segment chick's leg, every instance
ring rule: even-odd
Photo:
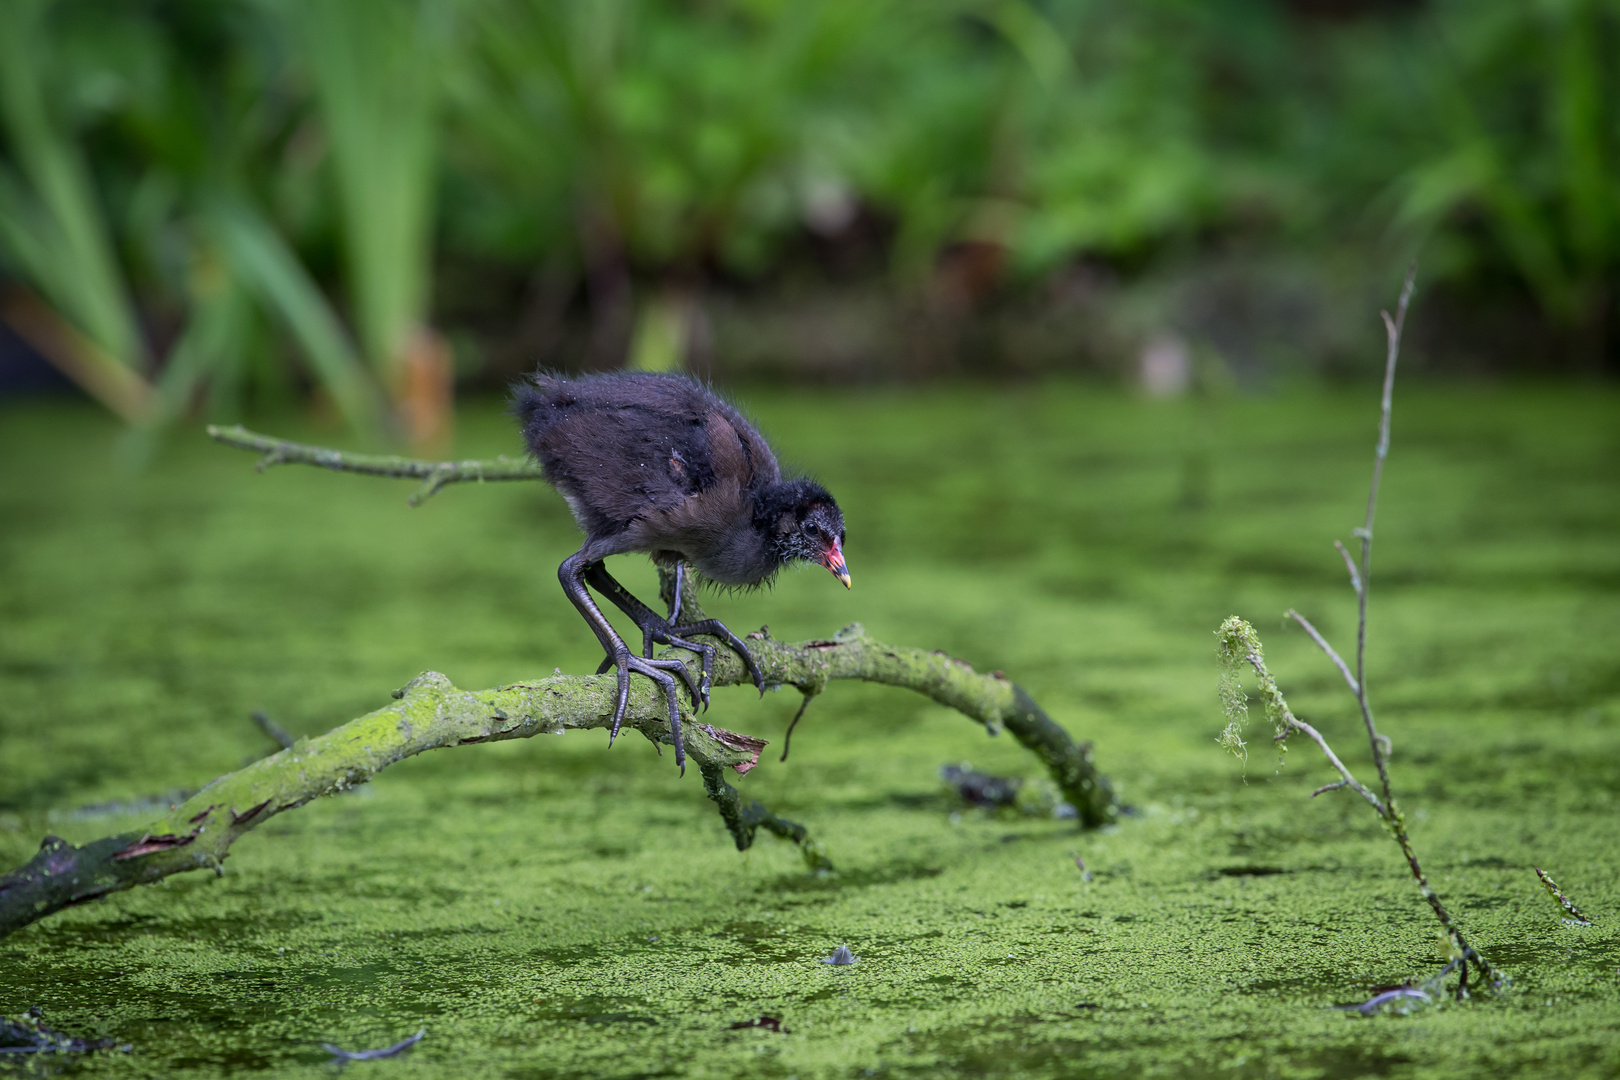
[[[586,586],[586,579],[592,575],[592,570],[601,568],[600,559],[591,558],[584,548],[564,561],[559,568],[559,579],[565,593],[593,630],[609,657],[597,673],[605,672],[608,667],[617,666],[617,690],[610,734],[610,747],[618,734],[628,703],[629,677],[632,672],[643,674],[659,684],[664,693],[678,765],[684,775],[685,752],[680,727],[678,688],[672,673],[677,673],[687,684],[696,701],[698,689],[687,666],[677,661],[637,657],[629,648],[601,611]]]
[[[672,633],[668,622],[634,596],[598,562],[586,570],[586,579],[590,586],[614,604],[637,624],[643,635],[643,656],[652,657],[654,643],[667,644],[697,653],[701,659],[701,680],[692,682],[690,672],[683,667],[695,706],[700,703],[707,708],[711,683],[714,650],[712,646],[686,640]]]
[[[671,605],[668,619],[670,635],[689,637],[701,634],[719,638],[741,657],[760,695],[764,694],[765,686],[762,672],[747,646],[718,619],[705,619],[687,623],[677,623],[681,616],[683,585],[686,579],[685,563],[677,561],[674,565],[674,572]]]

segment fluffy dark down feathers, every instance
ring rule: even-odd
[[[727,586],[753,586],[769,580],[785,562],[804,557],[801,531],[808,520],[842,538],[843,522],[833,498],[813,480],[784,480],[771,448],[736,409],[693,380],[680,375],[626,372],[571,378],[542,373],[515,387],[512,406],[529,449],[542,466],[546,479],[564,496],[587,539],[587,549],[596,558],[627,552],[646,552],[659,562],[684,559],[711,580]]]

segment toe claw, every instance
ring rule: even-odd
[[[617,686],[615,708],[611,726],[609,743],[610,749],[619,733],[628,703],[629,689],[629,675],[631,668],[631,658],[627,648],[622,655],[615,655],[614,660],[617,665]]]

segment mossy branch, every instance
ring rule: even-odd
[[[217,779],[147,827],[77,847],[49,836],[31,862],[0,878],[0,936],[68,906],[185,871],[219,867],[235,840],[275,815],[365,782],[390,765],[429,750],[607,725],[612,712],[615,681],[606,677],[559,676],[483,691],[461,691],[439,672],[426,672],[395,693],[395,702],[319,736],[297,740],[292,746]],[[757,759],[757,751],[734,746],[739,736],[695,723],[686,734],[687,753],[701,764],[747,770]],[[635,685],[625,722],[655,741],[669,741],[668,719],[651,686]]]
[[[610,725],[616,684],[613,676],[559,676],[482,691],[459,690],[442,674],[427,671],[396,693],[393,703],[317,737],[309,738],[219,779],[144,828],[76,846],[48,836],[33,860],[0,878],[0,937],[69,906],[181,872],[220,867],[234,841],[276,814],[368,781],[387,766],[428,750]],[[959,710],[993,732],[1004,727],[1042,759],[1086,825],[1102,824],[1113,816],[1114,804],[1108,780],[1095,771],[1088,744],[1076,745],[1018,686],[997,675],[984,675],[941,653],[892,646],[873,640],[854,624],[831,638],[789,644],[750,634],[750,646],[770,686],[821,687],[830,679],[857,679],[912,689]],[[698,765],[704,781],[739,849],[747,849],[759,827],[798,844],[811,867],[828,868],[827,856],[802,826],[774,816],[757,802],[745,807],[723,773],[728,768],[746,775],[767,743],[686,717],[681,725],[686,752]],[[635,678],[624,723],[660,745],[672,742],[662,697],[649,681]],[[716,686],[749,681],[742,664],[729,650],[721,650],[713,673]],[[670,649],[662,655],[689,659],[692,654]]]

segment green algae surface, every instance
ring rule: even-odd
[[[957,806],[936,776],[946,762],[1035,779],[1041,767],[1014,744],[923,698],[879,687],[834,684],[809,707],[785,764],[774,753],[798,695],[719,691],[707,721],[774,740],[741,791],[811,828],[839,869],[808,874],[795,848],[766,837],[739,855],[699,783],[634,735],[609,750],[598,731],[441,751],[394,766],[370,785],[278,817],[239,842],[220,876],[193,873],[66,912],[0,941],[0,1014],[38,1007],[59,1032],[126,1043],[129,1050],[0,1063],[0,1076],[332,1076],[322,1043],[380,1048],[426,1027],[422,1042],[399,1057],[347,1068],[392,1076],[1124,1077],[1615,1076],[1620,1054],[1620,397],[1591,389],[1399,389],[1375,553],[1369,688],[1394,747],[1393,778],[1432,881],[1478,947],[1513,980],[1498,996],[1371,1018],[1333,1008],[1440,968],[1444,945],[1394,846],[1354,795],[1306,796],[1334,776],[1301,739],[1282,769],[1258,737],[1245,767],[1219,751],[1213,629],[1231,613],[1256,623],[1289,701],[1363,774],[1370,762],[1340,677],[1279,614],[1294,605],[1346,649],[1354,632],[1353,600],[1330,542],[1360,521],[1377,414],[1372,388],[1229,402],[1217,412],[1060,383],[1035,387],[745,395],[787,460],[813,467],[847,509],[852,593],[816,571],[787,575],[772,593],[709,598],[714,615],[789,640],[826,635],[857,619],[880,640],[946,651],[1016,679],[1068,730],[1086,739],[1135,812],[1105,831]],[[538,484],[466,486],[408,510],[410,485],[289,468],[254,476],[250,457],[184,435],[139,474],[115,465],[119,432],[92,409],[35,402],[0,415],[0,862],[21,864],[50,832],[78,842],[141,826],[172,798],[270,749],[247,713],[261,708],[298,736],[368,713],[426,668],[473,688],[596,666],[594,643],[556,586],[555,566],[577,541],[561,500]],[[458,457],[513,452],[516,438],[493,404],[461,415]],[[1547,869],[1596,925],[1568,927],[1534,875]],[[293,416],[258,418],[258,427],[316,443],[334,437]],[[622,579],[650,597],[651,569],[625,559]],[[846,942],[858,964],[821,963]]]

